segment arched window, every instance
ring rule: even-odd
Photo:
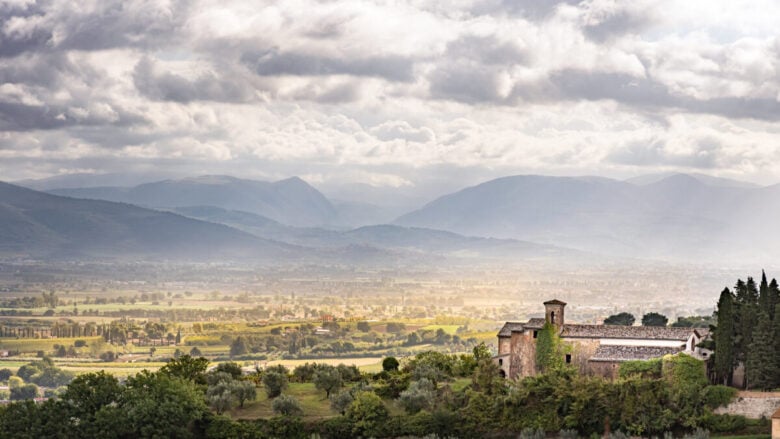
[[[550,314],[550,323],[555,323],[555,313],[553,310]]]

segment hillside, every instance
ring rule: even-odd
[[[474,236],[521,239],[619,256],[652,257],[682,259],[694,257],[756,259],[779,254],[780,238],[772,219],[779,211],[780,191],[777,187],[757,188],[698,178],[682,174],[677,174],[641,185],[604,178],[580,177],[513,176],[489,181],[437,199],[420,209],[398,218],[394,224],[406,226],[433,228]]]
[[[176,180],[167,180],[143,184],[129,188],[119,187],[69,188],[49,190],[51,194],[128,203],[146,207],[159,208],[174,208],[194,206],[211,206],[231,210],[245,211],[264,216],[285,224],[297,226],[316,226],[330,224],[337,220],[338,214],[333,205],[318,191],[299,178],[295,177],[275,182],[254,181],[225,176],[203,176]]]
[[[212,260],[220,258],[269,260],[293,257],[301,251],[294,247],[250,235],[227,226],[205,222],[170,213],[156,211],[120,203],[68,198],[35,191],[0,182],[0,254],[35,257],[86,258],[102,257],[121,258],[174,258],[186,260]]]

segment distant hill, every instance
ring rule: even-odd
[[[209,206],[255,213],[285,224],[296,226],[315,226],[328,225],[337,222],[338,213],[329,200],[314,188],[299,178],[295,177],[275,182],[268,182],[240,179],[227,176],[202,176],[175,180],[167,180],[144,184],[128,188],[120,187],[67,188],[49,190],[52,194],[83,198],[123,202],[153,208],[175,208],[193,206]]]
[[[711,186],[724,187],[749,188],[757,188],[761,186],[752,183],[731,179],[711,176],[697,173],[685,174],[670,172],[669,173],[649,174],[631,178],[624,181],[638,185],[646,185],[658,182],[673,176],[683,176],[692,178],[699,181],[704,184]]]
[[[6,183],[0,183],[0,255],[45,258],[175,258],[185,260],[245,259],[260,260],[283,260],[302,254],[302,250],[288,245],[257,237],[226,226],[197,220],[172,213],[160,212],[122,203],[68,198],[35,191]]]
[[[732,258],[744,261],[780,255],[780,236],[774,215],[780,212],[780,187],[760,188],[742,187],[682,174],[676,174],[643,185],[603,178],[581,177],[516,176],[497,179],[438,198],[420,209],[398,218],[394,223],[399,225],[440,229],[466,235],[518,239],[580,249],[593,252],[613,255],[658,258]]]
[[[558,257],[571,258],[583,256],[581,252],[550,246],[515,240],[468,237],[449,232],[422,228],[412,228],[393,225],[381,225],[367,226],[345,231],[340,231],[318,228],[299,228],[287,226],[267,218],[246,212],[232,211],[211,207],[189,207],[176,209],[176,212],[196,218],[228,225],[258,236],[309,248],[328,249],[343,247],[358,249],[370,247],[396,251],[410,252],[454,258],[511,259],[550,258]]]

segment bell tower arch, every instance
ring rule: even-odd
[[[564,324],[564,311],[566,303],[556,299],[544,302],[545,310],[545,321],[552,324],[558,328],[561,328]]]

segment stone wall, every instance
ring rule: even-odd
[[[523,332],[513,332],[511,339],[511,362],[509,379],[520,378],[528,376],[532,376],[536,374],[536,345],[533,336],[533,331],[527,330]]]
[[[738,395],[732,403],[725,407],[721,407],[715,410],[715,414],[724,414],[741,415],[748,418],[757,419],[763,417],[770,418],[774,412],[780,408],[780,393],[776,392],[739,392]]]
[[[568,339],[564,338],[562,339],[564,346],[567,346],[572,356],[571,365],[577,368],[580,374],[588,375],[592,373],[590,369],[591,365],[588,360],[594,355],[600,344],[600,340],[587,338],[577,339]]]
[[[620,364],[618,362],[610,361],[589,361],[588,374],[594,376],[598,376],[609,379],[617,379],[619,375],[619,368]]]

